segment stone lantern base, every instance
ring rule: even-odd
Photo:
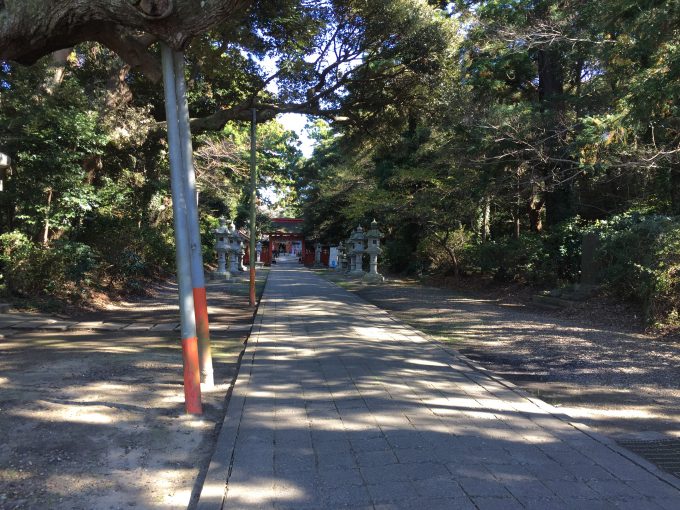
[[[362,279],[363,281],[369,283],[381,283],[385,281],[385,277],[378,273],[370,273],[370,272],[363,275]]]
[[[207,275],[208,279],[213,280],[230,280],[232,276],[231,275],[228,271],[224,271],[224,272],[216,270],[215,271],[211,271],[207,273]]]

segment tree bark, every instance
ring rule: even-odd
[[[42,239],[42,244],[47,245],[49,241],[50,216],[52,197],[53,199],[53,192],[52,188],[47,188],[47,203],[46,208],[44,229]]]
[[[234,22],[242,17],[253,0],[6,0],[0,3],[0,59],[17,61],[22,64],[30,65],[40,58],[53,52],[87,41],[98,41],[114,51],[135,69],[141,71],[150,79],[157,81],[161,78],[160,66],[156,57],[148,52],[148,46],[156,40],[160,40],[177,50],[182,49],[191,38],[217,24],[228,21]]]
[[[680,166],[675,165],[670,168],[670,188],[671,208],[672,214],[676,215],[680,215]]]

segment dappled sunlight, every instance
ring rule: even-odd
[[[449,368],[448,364],[432,360],[420,359],[406,359],[405,362],[411,364],[419,365],[423,366],[444,367]]]

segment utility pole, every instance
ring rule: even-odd
[[[182,153],[183,183],[187,206],[187,217],[190,252],[191,277],[194,301],[201,381],[206,387],[212,387],[214,383],[206,292],[198,214],[195,172],[193,162],[193,152],[188,105],[186,94],[186,84],[184,74],[184,53],[174,51],[173,55],[176,101],[179,127],[180,147]]]
[[[250,295],[250,306],[254,307],[256,303],[255,280],[256,282],[256,232],[257,192],[256,188],[257,184],[256,157],[256,133],[257,111],[254,107],[252,110],[251,131],[250,177],[251,190],[250,211],[250,240],[249,255],[250,277]]]
[[[184,370],[185,410],[191,414],[202,414],[200,378],[194,304],[191,274],[191,254],[187,220],[187,198],[184,191],[182,155],[180,141],[174,67],[172,50],[165,44],[161,43],[161,51],[170,165],[174,229],[176,248],[176,259],[181,327],[181,336]]]

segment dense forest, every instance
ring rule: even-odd
[[[680,326],[680,16],[680,1],[587,0],[563,1],[279,0],[254,2],[239,18],[214,27],[192,41],[185,52],[206,254],[210,249],[209,232],[220,215],[230,216],[243,226],[248,206],[247,169],[249,109],[258,109],[260,190],[263,204],[276,188],[280,202],[269,206],[304,215],[309,236],[333,244],[346,238],[351,228],[377,218],[386,234],[384,262],[393,273],[450,275],[455,278],[483,277],[538,285],[546,289],[580,282],[582,238],[589,234],[598,239],[594,262],[601,291],[640,303],[651,325],[667,329]],[[86,302],[94,292],[132,292],[144,289],[146,280],[172,271],[172,226],[161,85],[155,84],[153,72],[131,64],[102,43],[88,42],[51,54],[28,68],[7,60],[0,67],[0,149],[14,160],[0,193],[0,286],[6,295]],[[275,121],[278,113],[308,114],[316,149],[311,158],[303,160],[296,135]]]
[[[676,1],[517,1],[461,1],[445,5],[435,14],[449,35],[436,66],[427,69],[430,81],[418,95],[407,102],[390,104],[373,125],[343,127],[318,124],[317,133],[321,141],[313,157],[302,165],[299,187],[310,231],[333,242],[346,238],[351,228],[377,217],[386,233],[385,263],[392,272],[433,273],[459,278],[481,276],[503,282],[518,281],[546,289],[567,287],[580,281],[582,238],[590,233],[597,241],[592,265],[602,292],[640,304],[651,326],[677,328],[680,321],[680,3]]]

